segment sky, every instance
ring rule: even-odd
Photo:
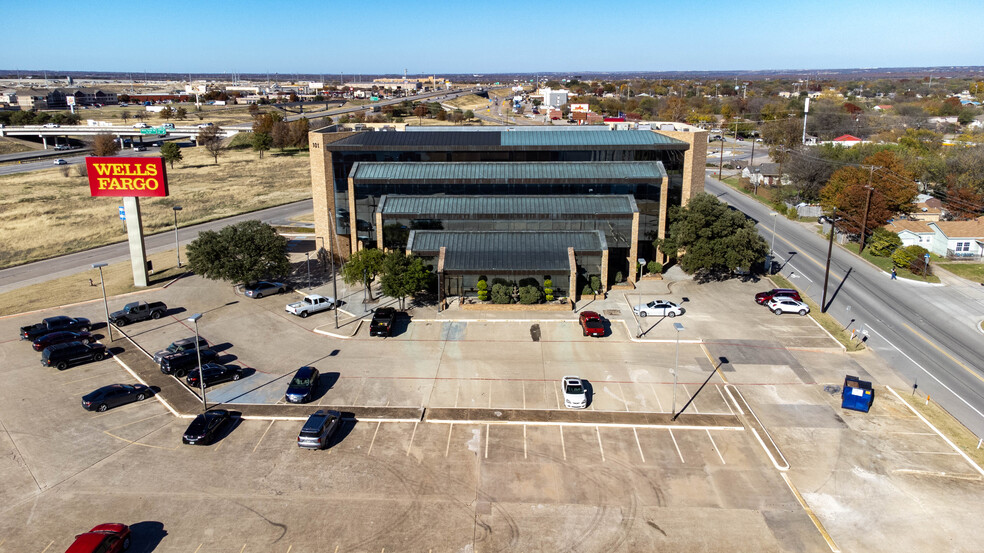
[[[343,2],[333,0],[272,2],[268,0],[136,2],[6,1],[0,13],[0,69],[141,72],[373,74],[408,72],[412,74],[613,71],[687,71],[854,68],[984,65],[984,17],[980,0],[892,1],[875,0],[817,1],[622,0],[611,2],[573,0],[553,2],[443,0]]]

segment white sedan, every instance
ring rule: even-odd
[[[562,385],[565,407],[570,408],[587,408],[587,393],[584,385],[580,378],[573,376],[564,376],[562,380]]]
[[[650,315],[657,316],[664,316],[672,318],[683,313],[683,309],[675,303],[664,300],[654,300],[648,303],[636,305],[633,309],[634,313],[641,317],[646,317]]]
[[[784,313],[797,313],[802,316],[807,315],[810,311],[809,306],[805,303],[787,298],[778,297],[772,300],[767,303],[768,308],[777,315],[780,315]]]
[[[54,165],[66,165],[68,162],[66,160],[59,158],[54,160]]]

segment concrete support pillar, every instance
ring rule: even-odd
[[[609,280],[609,253],[607,249],[602,251],[601,266],[601,273],[602,293],[607,293]]]
[[[356,203],[354,189],[354,180],[350,177],[347,179],[348,183],[348,204],[350,223],[349,229],[352,245],[352,253],[356,253],[360,248],[357,244],[358,240],[357,223]]]
[[[668,194],[669,178],[665,176],[662,180],[660,192],[660,206],[657,238],[662,239],[666,238],[668,207]],[[657,253],[660,263],[665,263],[669,257],[659,250]]]
[[[123,197],[128,238],[134,285],[138,287],[146,287],[148,282],[147,264],[140,209],[138,197]]]
[[[439,256],[436,270],[438,279],[438,307],[440,313],[444,308],[444,269],[446,253],[446,247],[442,246],[439,250]]]
[[[39,135],[42,139],[43,145],[43,149],[46,150],[48,149],[47,145],[47,141],[45,136],[43,135]]]
[[[383,232],[383,228],[382,217],[381,212],[376,211],[375,216],[375,226],[377,237],[376,241],[377,243],[377,248],[384,251]]]
[[[633,283],[637,282],[639,276],[637,268],[639,236],[639,224],[640,216],[638,211],[633,213],[631,229],[631,234],[629,258],[629,272],[628,281]]]
[[[579,292],[577,289],[577,267],[576,260],[573,248],[568,248],[568,253],[570,270],[569,283],[569,296],[573,305],[573,303],[578,297]]]

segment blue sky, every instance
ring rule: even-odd
[[[455,73],[805,69],[957,65],[984,65],[981,0],[895,1],[774,1],[648,0],[540,2],[504,1],[396,1],[340,2],[335,0],[115,2],[43,1],[5,1],[0,22],[0,69],[248,73],[401,73],[405,67],[411,74]]]

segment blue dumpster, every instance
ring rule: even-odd
[[[842,391],[842,408],[855,410],[863,412],[868,412],[871,406],[874,396],[874,391],[870,382],[862,381],[856,376],[847,375],[844,384]]]

